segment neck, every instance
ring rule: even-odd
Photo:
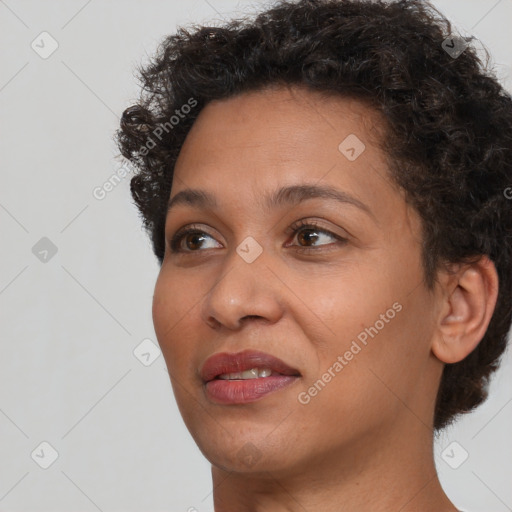
[[[456,512],[457,510],[445,495],[436,473],[432,449],[433,439],[432,432],[419,421],[411,421],[405,435],[401,428],[389,431],[376,442],[374,434],[350,443],[342,448],[297,462],[294,466],[279,470],[264,465],[263,458],[257,469],[250,472],[228,471],[212,465],[213,493],[215,512],[269,512],[303,512],[307,510],[321,510],[325,512],[352,512],[357,511],[388,512],[392,510],[403,512]]]

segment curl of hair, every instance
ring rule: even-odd
[[[138,173],[130,180],[131,193],[151,239],[156,257],[162,263],[165,250],[164,226],[174,167],[183,143],[198,114],[208,102],[273,85],[301,85],[311,90],[353,97],[369,103],[385,117],[388,126],[382,148],[388,158],[390,173],[422,218],[425,282],[431,290],[435,283],[437,270],[443,265],[470,262],[487,254],[496,266],[500,284],[497,304],[486,334],[475,350],[459,363],[445,365],[434,411],[434,427],[437,431],[452,422],[457,415],[472,410],[487,398],[488,381],[504,350],[512,316],[512,203],[503,192],[512,185],[512,99],[479,58],[470,38],[465,51],[454,59],[441,46],[451,32],[451,24],[430,3],[420,0],[377,1],[363,0],[282,0],[255,17],[232,20],[222,26],[181,28],[163,40],[149,64],[139,69],[143,89],[138,103],[124,111],[116,138],[121,154],[135,165]],[[168,120],[192,100],[198,103],[173,126]]]

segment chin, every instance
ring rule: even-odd
[[[198,447],[207,460],[213,465],[226,471],[241,473],[273,472],[284,470],[293,462],[290,457],[296,456],[297,441],[290,442],[291,436],[283,430],[279,438],[274,435],[269,438],[269,433],[273,430],[269,425],[262,428],[241,419],[237,422],[236,427],[232,427],[227,424],[220,425],[210,418],[207,422],[202,421],[200,427],[196,428],[196,424],[192,425],[187,423],[187,427]]]

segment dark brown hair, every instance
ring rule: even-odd
[[[300,85],[315,91],[355,97],[372,104],[387,120],[385,151],[389,159],[390,173],[422,218],[425,283],[432,290],[438,269],[447,263],[467,262],[486,254],[495,263],[499,278],[498,301],[487,332],[477,348],[460,363],[445,365],[435,408],[434,426],[437,430],[449,424],[457,414],[472,410],[486,398],[488,380],[503,353],[512,317],[511,295],[512,283],[512,204],[505,191],[512,187],[512,99],[478,55],[470,39],[452,38],[450,23],[428,2],[417,0],[381,1],[355,0],[280,1],[255,17],[229,21],[222,26],[182,28],[164,39],[151,61],[139,70],[143,88],[139,103],[125,110],[116,137],[122,155],[135,165],[137,172],[131,181],[131,193],[152,241],[154,252],[161,265],[165,250],[164,226],[174,166],[185,138],[202,108],[209,102],[275,84]],[[459,55],[449,48],[464,50]]]

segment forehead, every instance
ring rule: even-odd
[[[316,134],[320,136],[329,134],[323,145],[331,144],[349,133],[359,134],[360,138],[380,138],[383,134],[384,119],[378,111],[365,102],[353,98],[313,91],[301,86],[277,86],[273,85],[261,90],[246,92],[227,99],[212,101],[204,107],[189,134],[186,143],[197,142],[196,138],[207,133],[211,140],[200,140],[204,149],[215,149],[215,143],[220,141],[229,142],[223,150],[229,149],[236,144],[250,148],[262,142],[268,145],[273,141],[282,154],[293,147],[294,153],[299,149],[297,145],[306,142]]]
[[[185,140],[175,167],[176,176],[192,167],[195,178],[204,177],[204,171],[214,168],[217,175],[225,175],[235,167],[247,179],[257,174],[259,178],[269,178],[284,169],[288,175],[307,168],[312,179],[322,176],[334,165],[347,170],[361,168],[369,164],[382,170],[386,168],[385,156],[377,147],[383,136],[383,121],[378,112],[359,100],[316,92],[297,86],[272,86],[262,90],[248,92],[226,99],[209,102],[201,112]]]
[[[176,163],[172,195],[185,188],[207,188],[221,195],[231,195],[247,201],[264,188],[269,191],[285,186],[306,182],[340,187],[356,196],[363,194],[371,201],[384,198],[387,192],[397,193],[396,186],[389,176],[386,158],[379,145],[383,138],[383,120],[377,111],[361,101],[332,94],[323,94],[300,87],[274,87],[248,92],[227,99],[210,102],[201,112],[186,139]]]

